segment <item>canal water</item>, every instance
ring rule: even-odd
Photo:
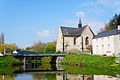
[[[63,66],[55,64],[54,65],[52,64],[46,64],[36,63],[32,63],[30,64],[25,64],[21,66],[16,66],[5,68],[0,68],[0,80],[120,80],[120,77],[119,72],[114,72],[102,70],[87,68],[82,68],[74,66],[70,67],[71,66]]]

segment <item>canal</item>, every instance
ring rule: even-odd
[[[19,66],[15,66],[9,67],[10,66],[6,67],[8,68],[0,67],[0,80],[120,80],[120,77],[119,73],[113,73],[109,71],[105,71],[99,70],[97,72],[96,68],[95,70],[91,69],[86,70],[82,68],[73,66],[72,67],[68,66],[62,66],[59,64],[60,65],[54,64],[49,64],[33,63],[29,63],[31,64],[27,64]]]

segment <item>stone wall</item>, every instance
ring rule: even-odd
[[[83,47],[85,51],[86,49],[87,46],[89,46],[85,44],[85,40],[88,36],[89,41],[89,45],[92,45],[92,40],[94,36],[94,35],[91,31],[89,27],[85,27],[85,29],[83,31],[81,36],[83,37]]]
[[[56,49],[57,52],[60,51],[62,52],[63,50],[63,38],[62,33],[60,28],[59,30],[57,42]]]
[[[73,36],[69,37],[64,36],[64,51],[75,50],[82,50],[82,44],[84,49],[85,51],[86,49],[86,48],[88,45],[85,45],[85,40],[87,36],[89,40],[89,45],[93,45],[92,44],[92,40],[94,35],[93,34],[88,26],[86,26],[83,31],[81,35],[82,36],[76,37],[71,37]],[[62,34],[61,29],[59,31],[57,43],[56,51],[63,51],[63,38]],[[76,44],[74,44],[74,38],[76,38]],[[83,37],[83,41],[82,39]],[[67,45],[67,46],[66,47],[66,45]]]

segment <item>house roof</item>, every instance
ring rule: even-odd
[[[77,37],[81,35],[82,33],[82,32],[86,26],[79,28],[64,27],[61,27],[62,35],[64,36],[68,36]]]
[[[114,30],[111,30],[99,33],[97,36],[96,34],[94,38],[98,38],[103,37],[114,35],[120,34],[120,30],[116,29],[112,29]]]

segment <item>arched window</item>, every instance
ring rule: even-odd
[[[89,38],[87,36],[85,40],[85,45],[89,45]]]
[[[76,45],[76,38],[74,38],[74,45]]]

